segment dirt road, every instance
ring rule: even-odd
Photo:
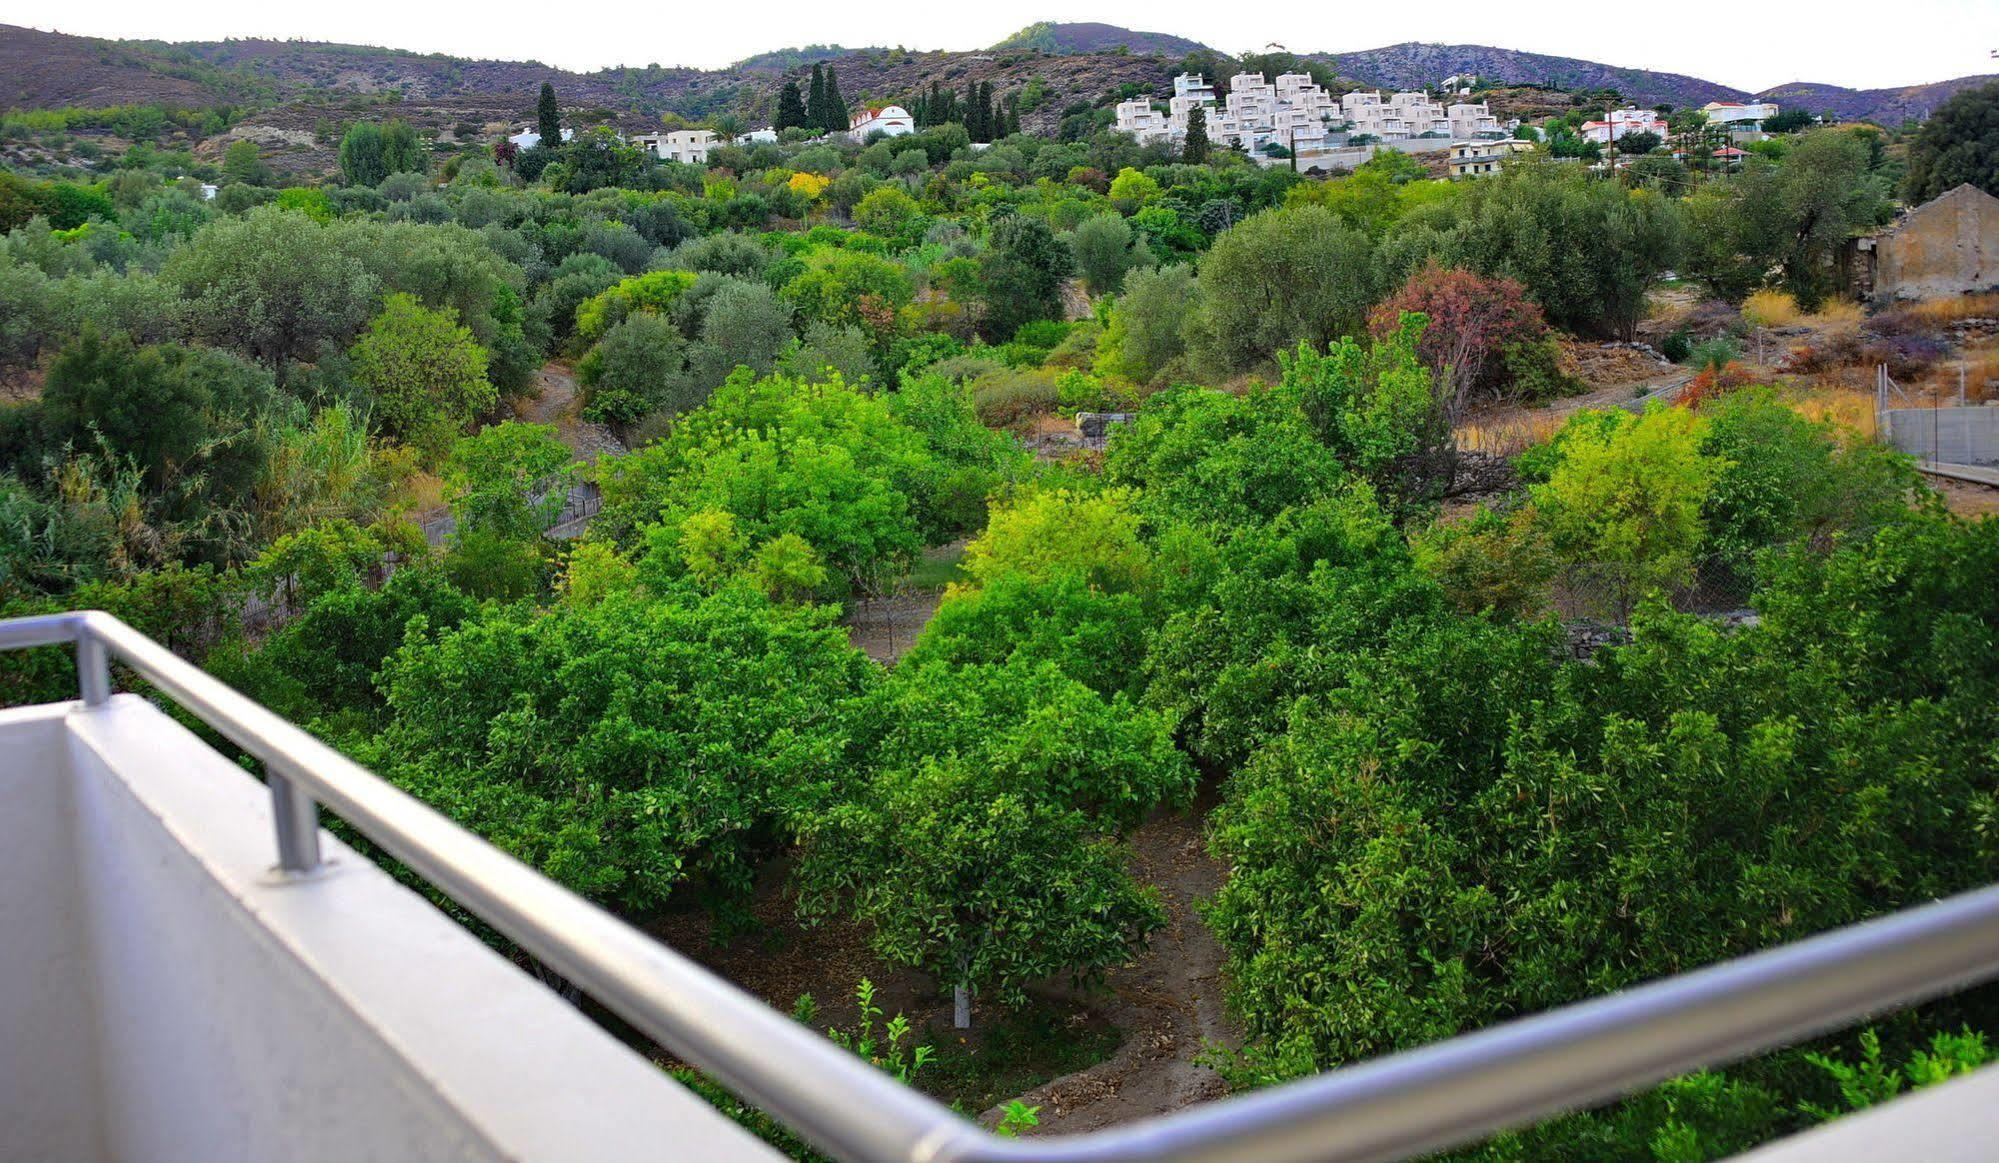
[[[1213,806],[1211,791],[1187,813],[1157,813],[1133,833],[1134,873],[1140,882],[1159,888],[1169,921],[1135,962],[1108,974],[1109,998],[1095,998],[1097,1012],[1126,1033],[1126,1041],[1112,1057],[1088,1069],[1056,1079],[1019,1097],[1030,1106],[1040,1106],[1038,1133],[1081,1133],[1182,1108],[1223,1094],[1221,1077],[1193,1061],[1208,1040],[1239,1047],[1242,1035],[1224,1008],[1222,981],[1223,951],[1196,911],[1196,903],[1212,896],[1223,882],[1224,868],[1209,856],[1201,835],[1203,823]],[[998,1118],[996,1108],[985,1121]]]

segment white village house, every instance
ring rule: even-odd
[[[862,106],[851,114],[848,135],[855,142],[865,142],[872,134],[881,133],[887,136],[899,136],[913,133],[915,129],[912,115],[900,105],[888,105],[879,107]]]
[[[1732,129],[1758,129],[1763,121],[1775,116],[1781,111],[1777,102],[1760,101],[1746,103],[1724,102],[1709,102],[1700,110],[1707,115],[1708,123]]]
[[[1451,176],[1455,178],[1482,176],[1499,172],[1504,162],[1514,155],[1533,151],[1536,147],[1532,142],[1510,138],[1499,140],[1473,140],[1456,142],[1450,148],[1449,165]]]
[[[1586,121],[1581,127],[1581,136],[1586,140],[1601,144],[1621,139],[1631,134],[1649,132],[1663,139],[1668,135],[1667,122],[1653,110],[1627,107],[1609,111],[1607,119]]]
[[[681,129],[658,133],[633,135],[629,140],[634,144],[650,149],[661,159],[703,166],[708,163],[710,151],[722,143],[714,131],[706,129]]]
[[[541,143],[541,136],[536,129],[529,127],[509,136],[507,140],[519,149],[524,150],[536,148]],[[561,141],[566,142],[571,141],[575,132],[569,128],[564,128],[560,131]]]

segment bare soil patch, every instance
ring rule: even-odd
[[[1212,897],[1224,881],[1225,869],[1207,853],[1203,824],[1215,800],[1210,786],[1189,813],[1157,812],[1131,838],[1135,876],[1160,891],[1169,921],[1134,962],[1108,973],[1109,997],[1096,999],[1097,1014],[1125,1032],[1125,1040],[1114,1055],[1090,1068],[1059,1078],[1019,1096],[1027,1105],[1041,1107],[1036,1134],[1085,1132],[1187,1107],[1225,1093],[1221,1076],[1194,1061],[1209,1041],[1239,1048],[1243,1033],[1226,1012],[1223,994],[1224,952],[1197,911],[1197,903]]]

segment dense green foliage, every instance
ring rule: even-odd
[[[1744,390],[1679,410],[1583,412],[1517,462],[1522,488],[1459,521],[1438,518],[1458,461],[1449,424],[1471,407],[1568,391],[1552,333],[1627,338],[1668,270],[1732,301],[1772,286],[1811,306],[1831,293],[1844,240],[1884,219],[1893,168],[1872,130],[1807,129],[1723,173],[1653,153],[1624,173],[1589,170],[1572,119],[1550,127],[1550,150],[1474,183],[1437,182],[1392,149],[1350,174],[1315,179],[1191,135],[1181,155],[1107,131],[1109,104],[1065,110],[1053,139],[1017,132],[1037,96],[980,81],[911,98],[919,133],[855,143],[838,77],[822,66],[779,92],[777,142],[724,138],[705,169],[660,160],[579,110],[542,88],[534,150],[370,119],[325,126],[342,178],[313,186],[245,140],[208,169],[136,152],[98,170],[0,181],[0,373],[22,401],[0,408],[0,597],[12,612],[99,605],[133,621],[567,885],[635,920],[702,906],[725,928],[780,899],[805,923],[857,922],[876,958],[1003,1007],[1125,964],[1168,916],[1126,847],[1148,820],[1212,794],[1208,836],[1228,878],[1207,909],[1249,1045],[1221,1060],[1247,1086],[1411,1045],[1811,933],[1992,879],[1999,699],[1999,526],[1943,516],[1900,456],[1802,417],[1776,391]],[[1974,995],[1844,1042],[1703,1075],[1486,1145],[1489,1159],[1708,1158],[1982,1062],[1995,1013]],[[896,594],[964,542],[961,572],[907,656],[874,663],[840,625],[862,603]],[[1107,445],[1057,462],[1042,419],[1078,411],[1137,411]],[[1911,182],[1959,173],[1975,99],[1911,146]],[[30,654],[0,668],[9,701],[64,697],[67,665]],[[1698,580],[1733,583],[1754,619],[1675,612]],[[1612,640],[1575,649],[1560,618],[1583,579]],[[580,484],[604,501],[580,539],[543,536]]]

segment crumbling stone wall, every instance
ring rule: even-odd
[[[1999,288],[1999,200],[1966,183],[1919,207],[1877,239],[1872,293],[1877,300],[1938,298]]]

